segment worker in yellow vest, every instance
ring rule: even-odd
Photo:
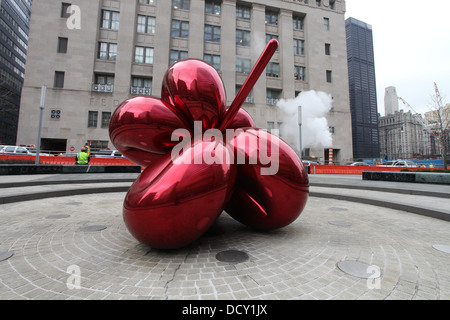
[[[76,164],[79,165],[86,165],[89,163],[90,159],[90,157],[88,153],[87,154],[87,149],[84,147],[82,147],[81,150],[81,152],[76,155]]]
[[[85,147],[86,151],[90,157],[91,153],[91,148],[87,142],[84,147]]]
[[[429,168],[434,168],[434,166],[435,165],[431,164],[430,163]]]

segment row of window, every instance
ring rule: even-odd
[[[115,30],[119,30],[120,22],[120,12],[108,10],[102,10],[101,24],[101,28]],[[155,33],[156,18],[139,15],[138,14],[137,31],[143,33]],[[221,1],[215,0],[205,0],[205,14],[221,15]],[[239,4],[236,7],[236,18],[238,19],[251,20],[251,6]],[[278,25],[279,21],[279,12],[273,9],[267,8],[265,15],[265,23],[271,25]],[[304,30],[304,21],[305,15],[293,13],[293,28],[297,30]],[[173,8],[177,9],[190,10],[190,0],[172,0],[172,4]],[[70,8],[71,4],[62,2],[61,17],[68,18],[71,12]],[[182,21],[177,21],[178,26],[176,30],[180,35],[188,33],[186,24]],[[329,30],[330,26],[329,22],[330,22],[329,18],[324,18],[324,29]],[[152,0],[140,0],[140,4],[155,4],[156,1]],[[330,1],[330,5],[334,10],[334,1]],[[317,6],[321,6],[320,2]]]
[[[156,17],[142,15],[138,15],[137,20],[137,26],[136,30],[138,33],[155,34],[156,30]],[[120,13],[118,12],[107,10],[102,10],[101,29],[119,30],[119,19]],[[189,36],[189,22],[181,20],[172,20],[172,36],[186,38]],[[298,30],[304,30],[304,16],[293,15],[293,29]],[[266,23],[277,25],[277,17],[272,13],[268,13],[266,16]],[[324,24],[324,28],[329,30],[329,19],[325,17]],[[209,29],[204,31],[211,33]],[[220,26],[218,30],[220,31]]]
[[[99,122],[99,111],[88,111],[88,117],[87,128],[98,128]],[[101,112],[100,127],[103,129],[108,129],[110,123],[112,112]],[[51,119],[59,119],[61,112],[60,110],[51,110]],[[275,122],[271,121],[267,121],[267,128],[270,132],[275,129]],[[279,131],[281,137],[283,133],[283,122],[277,122],[277,128]],[[335,133],[335,127],[329,127],[330,133]],[[277,99],[271,99],[275,101]]]
[[[213,14],[221,14],[221,0],[205,0],[205,9],[206,13]],[[172,4],[173,8],[186,10],[190,10],[190,0],[172,0]],[[156,0],[139,0],[139,3],[142,4],[156,5]],[[335,0],[329,0],[329,8],[333,10],[335,9]],[[323,6],[322,0],[315,0],[316,6],[321,7]],[[291,0],[294,2],[298,2],[307,4],[310,2],[307,0]]]
[[[112,75],[96,74],[94,83],[91,91],[102,92],[113,92],[114,81],[115,77]],[[145,88],[148,95],[151,95],[152,79],[143,77],[132,77],[132,90],[137,90],[134,88]],[[236,59],[236,72],[249,74],[251,70],[251,63],[250,59]],[[266,68],[266,76],[271,77],[280,77],[280,67],[278,63],[269,62]],[[65,75],[65,71],[55,71],[54,80],[54,88],[64,88]],[[294,66],[294,80],[306,81],[306,67],[302,66]],[[204,60],[214,66],[220,65],[220,56],[205,54]],[[327,82],[331,82],[331,71],[327,71]],[[172,59],[180,57],[178,50],[175,54],[171,53]]]
[[[116,43],[102,42],[98,42],[98,51],[97,58],[104,60],[117,60],[117,52],[118,46]],[[138,63],[153,64],[154,48],[151,47],[135,46],[135,55],[134,62]],[[293,39],[293,51],[294,55],[305,56],[305,41],[300,39]],[[169,66],[170,65],[179,60],[187,58],[187,51],[182,51],[172,50],[170,56]],[[67,53],[68,42],[68,38],[59,37],[58,42],[58,46],[57,53]],[[241,39],[237,37],[240,45],[249,46],[249,40],[245,36]],[[330,56],[330,45],[326,43],[326,54]],[[266,37],[267,42],[272,38],[269,34]],[[220,70],[220,64],[217,65],[216,69]]]

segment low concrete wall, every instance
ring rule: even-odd
[[[417,172],[382,172],[366,171],[362,173],[363,180],[389,181],[398,182],[420,183],[435,184],[446,184],[450,185],[450,173],[439,173]]]
[[[10,164],[5,165],[0,165],[0,175],[14,175],[37,174],[51,174],[96,173],[141,173],[141,166],[123,165],[32,165]]]

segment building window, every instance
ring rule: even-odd
[[[266,46],[269,42],[269,41],[273,39],[278,40],[278,35],[268,34],[266,34]],[[276,51],[279,51],[279,47],[277,47]]]
[[[316,6],[320,7],[321,5],[321,0],[316,0]]]
[[[330,1],[329,5],[330,9],[334,10],[335,8],[335,0],[330,0]]]
[[[220,16],[221,14],[221,1],[215,0],[205,0],[205,13],[208,14],[212,14]]]
[[[221,66],[221,59],[220,55],[204,54],[204,58],[203,60],[208,63],[212,65],[216,70],[220,70]]]
[[[111,117],[111,112],[102,112],[101,127],[102,128],[109,128],[110,121]]]
[[[146,95],[150,96],[152,93],[152,78],[134,77],[133,76],[132,81],[131,94],[142,95]]]
[[[325,55],[331,55],[331,44],[327,43],[325,45]]]
[[[239,73],[245,73],[249,74],[251,71],[251,60],[249,59],[237,58],[236,61],[236,72]]]
[[[268,121],[267,124],[267,131],[270,132],[275,129],[275,123],[272,121]]]
[[[97,74],[95,76],[95,82],[92,86],[92,91],[97,92],[99,92],[112,93],[114,88],[114,76],[111,75]]]
[[[236,43],[237,45],[246,46],[250,46],[251,36],[251,35],[250,31],[237,29],[236,32]]]
[[[284,127],[283,122],[277,122],[278,129],[278,133],[281,138],[283,134],[283,131]]]
[[[293,28],[296,30],[304,30],[304,17],[300,16],[293,15]]]
[[[96,75],[95,78],[95,82],[96,84],[105,85],[114,85],[114,76],[106,75]]]
[[[148,16],[138,15],[137,24],[137,32],[140,33],[155,34],[156,28],[156,18],[154,17]]]
[[[205,25],[204,35],[204,39],[205,41],[220,42],[221,38],[221,26]]]
[[[69,18],[71,14],[69,13],[69,9],[71,6],[71,4],[69,3],[62,3],[61,8],[61,18]]]
[[[117,44],[112,43],[100,42],[99,43],[98,59],[109,60],[116,60],[117,54]]]
[[[172,29],[171,33],[172,37],[188,38],[189,36],[189,23],[188,21],[172,20]]]
[[[139,0],[139,3],[142,4],[156,5],[156,0]]]
[[[281,93],[279,90],[269,89],[267,89],[266,92],[266,96],[267,104],[272,105],[276,105],[280,99]]]
[[[249,6],[239,5],[237,5],[236,10],[236,17],[239,19],[251,20],[251,10]]]
[[[280,70],[279,63],[269,62],[266,68],[266,75],[270,77],[279,77],[280,73]]]
[[[300,39],[295,39],[293,40],[294,50],[294,54],[297,55],[304,55],[305,53],[305,41]]]
[[[329,18],[326,18],[326,16],[323,20],[324,30],[326,30],[326,31],[330,30],[330,22]]]
[[[173,0],[172,2],[173,8],[178,9],[189,10],[190,8],[190,0]]]
[[[265,17],[265,23],[267,24],[274,25],[278,25],[278,12],[277,12],[270,10],[266,10]]]
[[[171,50],[170,52],[170,56],[169,65],[171,65],[180,60],[187,59],[188,57],[188,52],[184,51]]]
[[[307,81],[306,80],[306,68],[303,66],[294,66],[294,76],[295,80]]]
[[[109,142],[108,140],[104,141],[100,140],[89,140],[89,142],[88,143],[91,148],[91,151],[97,151],[108,148],[108,144]]]
[[[98,116],[98,112],[96,111],[89,111],[88,114],[88,128],[97,128]]]
[[[153,48],[147,47],[143,47],[137,46],[135,50],[135,62],[138,63],[153,64],[154,50]]]
[[[247,103],[254,103],[253,92],[251,91],[246,98],[244,102]],[[242,87],[242,85],[238,85],[236,86],[235,95],[237,96]]]
[[[331,134],[335,134],[335,127],[329,127],[329,131]]]
[[[332,72],[331,70],[327,70],[326,73],[326,80],[328,83],[332,83]]]
[[[57,71],[55,71],[54,80],[54,88],[63,88],[64,86],[64,84],[65,72]]]
[[[68,38],[60,37],[58,37],[58,43],[57,52],[60,53],[67,53],[68,43]]]
[[[102,22],[101,27],[107,29],[115,30],[119,30],[119,19],[120,13],[118,12],[106,10],[102,10]]]

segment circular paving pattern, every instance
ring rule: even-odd
[[[450,299],[450,254],[434,249],[433,245],[447,243],[450,238],[450,223],[404,212],[338,200],[327,200],[310,197],[304,211],[297,221],[285,228],[270,232],[259,232],[243,226],[224,213],[207,233],[188,247],[170,251],[158,250],[141,244],[130,235],[122,220],[122,204],[126,193],[111,193],[46,199],[42,201],[30,201],[1,205],[0,246],[2,252],[14,252],[13,256],[0,262],[0,299],[229,299],[233,300],[254,299]],[[379,279],[356,277],[341,270],[337,264],[343,261],[354,261],[381,272]],[[239,263],[222,262],[217,259],[218,254],[229,251],[246,253],[248,259]],[[87,226],[105,226],[101,231],[81,232]],[[344,228],[328,221],[346,221],[349,225]],[[58,215],[69,215],[62,219],[47,219]]]

